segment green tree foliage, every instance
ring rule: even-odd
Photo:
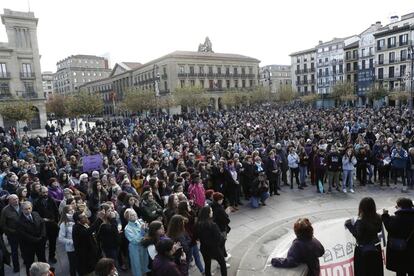
[[[349,82],[340,82],[342,83],[337,83],[333,88],[333,92],[331,93],[331,97],[336,100],[342,100],[344,101],[351,100],[355,99],[355,87],[353,83]]]
[[[250,104],[259,104],[266,103],[272,101],[273,96],[268,89],[265,88],[261,86],[257,86],[252,92],[249,92],[249,100]]]
[[[228,107],[234,107],[238,106],[245,105],[248,103],[249,93],[247,92],[241,92],[234,90],[230,90],[226,92],[225,92],[221,98],[221,103],[227,106]]]
[[[103,112],[104,104],[102,99],[99,95],[95,94],[91,94],[85,91],[84,92],[80,92],[73,95],[67,98],[68,112],[69,116],[77,117],[87,115],[98,115]]]
[[[307,94],[309,95],[305,95],[300,98],[305,104],[312,104],[318,100],[319,96],[318,94]]]
[[[5,118],[9,120],[16,121],[24,121],[28,122],[33,118],[36,113],[36,112],[33,107],[30,103],[22,99],[18,99],[16,100],[4,102],[0,105],[0,114]]]
[[[284,102],[286,103],[290,102],[296,98],[297,96],[296,90],[295,92],[292,87],[288,85],[282,85],[277,93],[277,98],[280,102]]]
[[[388,91],[381,86],[373,86],[367,94],[367,97],[372,100],[379,100],[384,98],[389,95]]]
[[[46,109],[47,113],[53,113],[56,118],[65,118],[69,115],[69,110],[68,99],[61,95],[54,95],[53,97],[49,98],[47,102],[46,103]]]
[[[208,106],[209,102],[208,96],[206,91],[205,89],[198,86],[189,87],[191,86],[186,86],[182,88],[177,88],[174,93],[174,96],[175,102],[183,107],[186,107],[190,109],[193,108],[196,110],[199,108],[204,108]]]
[[[126,94],[121,104],[121,108],[127,110],[131,112],[141,112],[148,111],[157,107],[157,101],[156,96],[154,91],[137,89],[129,89],[126,93]]]

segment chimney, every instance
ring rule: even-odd
[[[374,24],[378,25],[381,25],[381,21],[378,21]]]
[[[398,21],[399,17],[396,15],[392,16],[390,18],[390,23],[396,23]]]
[[[319,40],[319,44],[322,44],[324,42],[321,40]]]

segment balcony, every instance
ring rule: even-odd
[[[16,96],[19,97],[20,97],[24,99],[33,99],[40,98],[36,92],[34,91],[16,91]]]
[[[0,72],[0,79],[10,79],[11,77],[10,73],[8,72]]]
[[[8,92],[6,91],[2,91],[2,93],[0,93],[0,100],[5,99],[13,98],[12,97],[12,95],[9,90]]]
[[[178,77],[183,78],[187,77],[188,74],[186,73],[178,73]]]
[[[35,73],[31,72],[20,72],[20,78],[23,79],[35,79],[36,77],[35,78]]]

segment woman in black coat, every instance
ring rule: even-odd
[[[200,250],[203,256],[204,261],[205,265],[205,276],[211,276],[211,260],[214,259],[219,263],[222,276],[227,276],[227,269],[225,260],[224,256],[223,247],[225,240],[217,224],[212,221],[213,213],[211,207],[207,206],[200,209],[198,220],[195,226],[194,234],[196,239],[200,241]]]
[[[345,226],[352,234],[356,238],[357,244],[354,253],[354,276],[379,276],[384,275],[383,266],[382,254],[380,242],[378,235],[382,230],[382,224],[381,217],[376,212],[376,206],[374,200],[370,196],[362,199],[359,205],[359,218],[354,222],[350,219],[345,222]]]
[[[387,210],[384,210],[382,217],[383,222],[388,234],[388,241],[386,255],[386,265],[387,269],[396,272],[398,276],[413,275],[414,275],[414,264],[413,260],[414,252],[414,213],[413,202],[407,198],[399,198],[397,201],[397,211],[395,212],[395,216],[390,216]],[[393,240],[398,242],[398,240],[403,240],[408,241],[406,250],[397,250],[391,246]]]

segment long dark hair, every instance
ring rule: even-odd
[[[168,228],[167,236],[172,239],[175,240],[181,235],[184,233],[185,233],[185,219],[183,216],[179,215],[174,215],[171,219],[169,223]]]
[[[156,245],[158,242],[160,238],[157,233],[157,232],[163,225],[161,221],[155,220],[150,223],[148,227],[148,231],[144,238],[143,238],[141,242],[142,246],[147,247],[152,244]]]
[[[361,199],[359,206],[358,216],[363,220],[374,220],[378,219],[379,215],[376,212],[376,205],[374,199],[370,197],[363,197],[365,198]]]
[[[210,206],[206,206],[202,208],[201,208],[198,215],[198,219],[197,224],[202,225],[204,225],[212,222],[212,219],[210,217],[211,208]]]
[[[181,203],[180,201],[178,205],[177,212],[178,214],[188,218],[191,216],[190,212],[188,210],[188,206],[189,206],[187,201],[181,201]]]

